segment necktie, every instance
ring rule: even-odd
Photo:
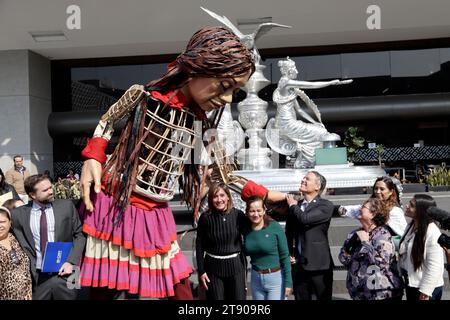
[[[41,207],[40,210],[41,210],[40,225],[40,246],[42,258],[43,259],[44,257],[46,245],[48,241],[47,228],[47,222],[45,210],[46,209],[45,207]]]
[[[301,205],[301,207],[300,207],[303,212],[305,211],[308,205],[308,202],[305,200],[304,200]]]

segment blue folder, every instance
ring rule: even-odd
[[[42,266],[42,272],[58,272],[61,267],[66,261],[69,255],[72,248],[73,244],[72,242],[48,242],[46,246],[45,253]]]

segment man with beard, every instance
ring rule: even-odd
[[[86,240],[82,232],[82,225],[77,211],[71,200],[54,199],[52,185],[49,179],[46,175],[39,174],[28,177],[24,183],[26,191],[31,200],[28,205],[20,207],[14,210],[12,216],[14,234],[22,247],[30,259],[30,265],[33,282],[33,299],[40,300],[46,300],[50,299],[63,300],[76,299],[78,290],[67,288],[68,277],[80,263]],[[67,259],[58,272],[45,272],[41,270],[47,242],[72,242],[73,246]]]

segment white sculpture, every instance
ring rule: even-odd
[[[282,25],[277,23],[271,23],[271,22],[259,24],[255,30],[250,34],[244,34],[225,16],[221,16],[205,8],[201,7],[201,9],[220,22],[236,34],[245,45],[248,49],[253,49],[254,54],[255,64],[259,64],[260,60],[260,56],[258,51],[255,45],[255,43],[260,37],[269,32],[272,28],[276,27],[287,28],[291,28],[291,26]]]
[[[207,141],[210,142],[214,140],[219,143],[225,157],[231,157],[244,145],[245,139],[245,133],[237,120],[233,120],[230,104],[226,104],[222,111],[222,113],[216,129],[207,129],[203,135],[203,141]],[[207,153],[212,150],[207,150],[202,146],[201,163],[210,165],[212,162]],[[210,111],[207,115],[211,121],[215,111]]]
[[[242,33],[227,17],[219,15],[205,8],[200,8],[235,33],[248,48],[253,50],[255,62],[255,71],[243,89],[247,93],[247,97],[238,104],[239,116],[239,122],[246,131],[245,134],[248,138],[248,148],[241,148],[236,157],[242,169],[249,170],[258,170],[272,168],[272,161],[270,157],[272,153],[270,149],[266,147],[266,143],[264,139],[264,127],[267,121],[267,111],[268,103],[257,96],[259,91],[271,82],[265,78],[263,72],[265,66],[260,63],[261,58],[255,44],[256,41],[275,27],[288,28],[291,27],[275,23],[262,23],[258,25],[252,33],[246,34]],[[232,135],[236,142],[230,142],[236,146],[242,146],[240,132]],[[223,128],[218,128],[219,134]],[[231,123],[227,126],[232,126]]]
[[[314,89],[326,87],[332,85],[339,85],[351,83],[353,80],[333,80],[324,82],[320,81],[314,82],[296,80],[298,73],[295,62],[288,57],[286,60],[280,60],[278,63],[282,75],[273,94],[273,100],[277,105],[276,118],[268,120],[266,132],[266,138],[271,148],[280,153],[286,155],[296,155],[297,158],[294,165],[297,168],[309,168],[314,166],[315,162],[315,149],[321,147],[324,140],[340,140],[340,137],[336,134],[329,133],[322,122],[320,113],[315,103],[299,88],[306,89]],[[297,101],[297,97],[301,98],[314,114],[316,119],[312,117],[305,111],[301,109]],[[296,111],[300,115],[301,119],[297,119]]]

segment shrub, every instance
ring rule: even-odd
[[[427,183],[431,186],[449,186],[450,184],[450,171],[446,167],[446,163],[442,163],[440,167],[436,168],[433,168],[429,169],[429,174],[428,174],[426,179]]]
[[[64,178],[66,179],[59,179],[53,186],[54,191],[55,199],[76,199],[74,200],[80,199],[81,195],[80,184],[79,180],[72,179],[68,179]]]
[[[358,136],[358,128],[356,127],[349,127],[345,133],[345,137],[343,143],[347,148],[348,158],[349,161],[352,162],[357,149],[358,149],[364,146],[365,139],[362,137]]]

